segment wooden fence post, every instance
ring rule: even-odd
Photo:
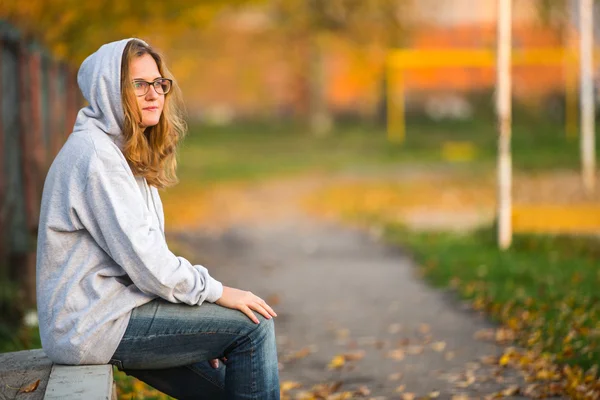
[[[4,278],[6,275],[7,250],[6,235],[8,231],[6,218],[7,210],[5,174],[5,159],[4,132],[3,103],[2,105],[3,96],[0,94],[0,278]],[[3,50],[4,44],[3,40],[0,40],[0,72],[3,65]],[[0,73],[0,93],[2,93],[2,74]]]
[[[20,127],[19,134],[21,153],[21,163],[23,182],[23,191],[25,203],[26,241],[24,251],[15,255],[18,259],[14,260],[14,267],[18,269],[18,278],[22,282],[23,298],[26,306],[35,306],[36,298],[35,293],[35,249],[33,249],[33,236],[36,228],[31,228],[38,223],[33,219],[36,214],[34,165],[35,161],[31,150],[32,142],[31,106],[30,86],[31,82],[28,65],[30,56],[25,44],[21,42],[18,47],[19,91],[19,122]]]

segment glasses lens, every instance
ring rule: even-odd
[[[169,92],[171,88],[171,83],[172,82],[167,79],[159,79],[154,82],[154,87],[159,94],[165,94]]]
[[[148,90],[149,86],[147,82],[141,81],[134,81],[133,83],[135,95],[140,96],[146,94]]]

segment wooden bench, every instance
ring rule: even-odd
[[[55,400],[73,400],[77,399],[96,400],[111,400],[116,399],[116,389],[113,378],[113,369],[111,365],[69,366],[53,364],[41,349],[8,353],[0,353],[0,399]],[[29,392],[25,390],[33,388],[39,379],[39,383],[35,389]]]

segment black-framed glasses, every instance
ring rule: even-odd
[[[133,80],[133,85],[136,96],[140,97],[145,95],[148,93],[150,86],[153,86],[156,93],[160,95],[164,95],[168,93],[171,89],[172,85],[172,80],[167,78],[158,78],[151,82],[139,79]]]

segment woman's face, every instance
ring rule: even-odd
[[[137,96],[137,101],[142,113],[142,125],[144,128],[157,125],[163,110],[165,95],[157,93],[151,84],[146,94],[141,96]],[[144,54],[144,55],[133,59],[130,63],[130,68],[131,80],[143,80],[149,82],[161,77],[156,62],[150,54]]]

